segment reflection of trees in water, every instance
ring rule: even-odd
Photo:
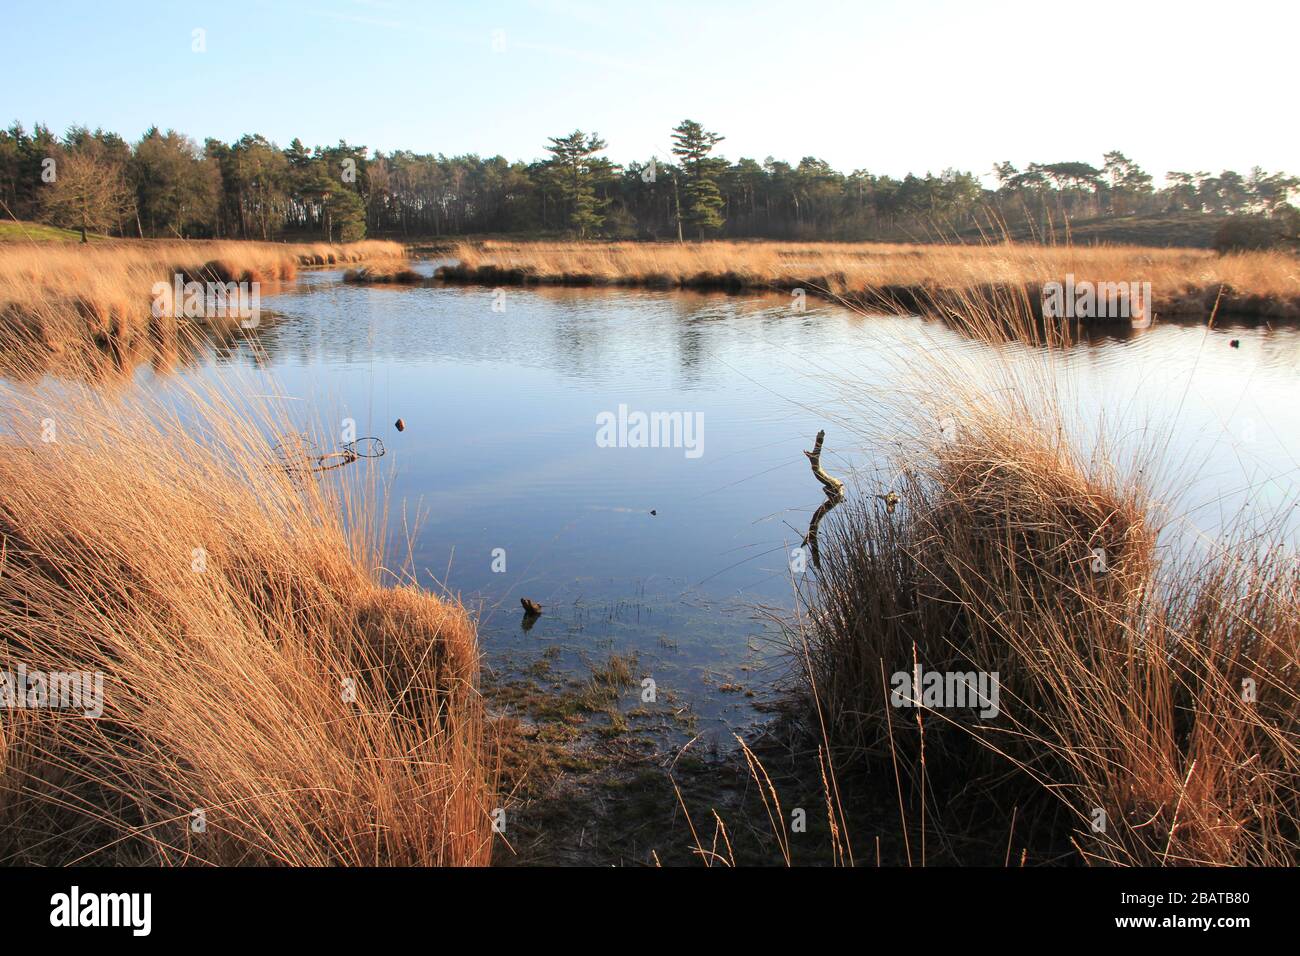
[[[1289,319],[1258,319],[1240,316],[1216,316],[1209,333],[1225,345],[1233,338],[1248,340],[1256,346],[1260,364],[1267,368],[1292,369],[1300,365],[1300,321]],[[1173,330],[1207,330],[1210,316],[1196,317],[1180,316],[1163,318],[1158,315],[1155,322],[1144,328],[1137,328],[1127,321],[1070,321],[1065,331],[1067,346],[1100,349],[1115,345],[1126,345]],[[980,333],[972,330],[962,321],[937,315],[935,319],[949,329],[972,341],[980,340]],[[1039,335],[1045,338],[1046,328],[1041,318],[1035,320]]]
[[[701,376],[703,361],[708,351],[706,339],[709,325],[695,317],[683,318],[676,322],[678,366],[681,373],[684,387],[688,388],[698,386]]]
[[[281,358],[308,366],[317,362],[408,362],[414,358],[449,358],[466,362],[506,363],[548,369],[571,378],[588,380],[639,362],[658,373],[676,368],[681,389],[697,388],[709,380],[710,356],[731,354],[761,345],[796,359],[801,352],[815,358],[826,341],[842,333],[845,320],[862,329],[885,320],[810,301],[807,312],[795,312],[786,293],[732,295],[716,292],[539,287],[507,290],[506,313],[492,312],[493,290],[484,288],[358,289],[332,283],[300,289],[278,300],[285,315],[264,314],[257,330],[194,323],[151,323],[146,332],[124,342],[94,343],[61,354],[10,339],[0,347],[0,375],[20,381],[52,372],[103,382],[128,381],[141,365],[163,374],[204,364],[268,367]],[[1222,316],[1214,323],[1214,336],[1240,337],[1264,366],[1290,370],[1300,365],[1300,322],[1268,323]],[[1173,328],[1204,328],[1204,320],[1158,320],[1151,328],[1137,329],[1126,323],[1073,323],[1070,340],[1073,346],[1100,349],[1126,345]],[[1154,341],[1144,358],[1160,354]]]
[[[710,353],[733,347],[727,335],[748,335],[780,326],[799,330],[799,339],[814,347],[825,331],[819,306],[800,316],[791,311],[789,295],[747,293],[741,297],[720,292],[633,290],[542,286],[506,289],[505,313],[492,311],[494,289],[454,286],[414,290],[323,286],[278,303],[290,317],[272,327],[259,330],[258,342],[270,357],[295,357],[302,365],[320,361],[406,361],[420,357],[448,357],[467,362],[500,362],[548,369],[574,379],[593,379],[634,355],[657,368],[676,368],[681,374],[680,388],[697,387],[706,377]],[[760,323],[761,327],[750,331],[735,320]]]
[[[510,290],[506,308],[529,306],[526,296],[536,296],[534,302],[553,307],[557,320],[547,322],[544,332],[545,352],[529,356],[511,355],[509,360],[552,369],[572,378],[590,378],[594,371],[604,368],[608,359],[609,324],[605,322],[588,321],[594,302],[603,304],[608,300],[598,293],[584,293],[571,289],[546,288],[537,290]]]
[[[520,294],[535,296],[537,302],[556,307],[559,316],[549,326],[548,351],[541,364],[572,377],[588,378],[607,367],[612,358],[633,352],[653,357],[662,352],[666,364],[671,351],[683,376],[682,388],[697,385],[707,349],[705,326],[698,322],[700,311],[716,303],[716,297],[691,292],[549,287],[539,287]],[[630,312],[638,324],[630,325],[626,319]]]
[[[790,295],[781,292],[732,294],[721,291],[673,290],[669,291],[542,287],[524,292],[560,306],[565,315],[553,326],[548,366],[578,377],[589,377],[608,354],[625,354],[637,345],[636,337],[646,336],[645,353],[672,350],[675,367],[680,374],[679,388],[694,389],[708,380],[709,358],[733,347],[733,335],[757,339],[774,329],[797,330],[798,347],[813,350],[831,333],[824,323],[829,316],[859,324],[861,316],[821,303],[804,312],[795,312]],[[598,311],[603,318],[631,311],[640,323],[632,327],[624,322],[581,323],[579,332],[571,328],[570,313],[581,316]],[[616,336],[622,339],[617,348],[609,348],[606,341]],[[754,329],[740,323],[754,323]]]

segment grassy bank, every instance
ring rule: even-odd
[[[0,222],[0,243],[9,242],[81,242],[80,231],[39,223],[8,220]],[[89,232],[87,238],[88,242],[110,241],[106,237]]]
[[[1237,218],[1230,215],[1179,212],[1157,215],[1150,214],[1089,219],[1074,219],[1052,227],[1047,233],[1041,226],[1031,225],[1008,226],[1006,237],[1019,242],[1041,242],[1046,234],[1049,243],[1054,239],[1078,245],[1109,245],[1208,250],[1213,248],[1219,228]],[[981,230],[973,229],[961,232],[962,241],[981,242]]]
[[[0,863],[49,864],[471,865],[488,863],[492,848],[493,775],[487,771],[475,628],[462,609],[413,588],[380,585],[376,493],[362,469],[319,477],[287,473],[265,439],[280,420],[272,411],[205,393],[183,396],[195,412],[185,428],[165,406],[135,393],[107,400],[93,390],[64,384],[55,395],[5,388],[0,406],[0,672],[102,674],[102,717],[49,707],[0,707]]]
[[[1034,349],[998,349],[994,372],[957,356],[908,359],[918,390],[897,398],[893,418],[907,433],[888,481],[896,500],[862,494],[833,513],[821,527],[820,563],[804,590],[797,650],[811,724],[825,729],[842,772],[860,768],[890,782],[909,861],[949,857],[955,842],[967,842],[967,859],[1128,865],[1295,865],[1300,858],[1300,564],[1268,525],[1193,548],[1168,534],[1166,505],[1178,498],[1177,476],[1165,476],[1155,450],[1119,455],[1109,440],[1084,441],[1086,412],[1069,405],[1047,342]],[[919,667],[925,673],[998,675],[998,712],[944,700],[907,707],[908,685],[895,678]],[[997,342],[1033,340],[1029,321],[988,314],[971,298],[949,302],[948,314],[965,318],[969,334]]]
[[[803,289],[869,307],[920,310],[938,294],[986,291],[992,301],[1012,291],[1029,303],[1040,303],[1044,283],[1065,281],[1067,275],[1094,283],[1150,282],[1155,313],[1162,315],[1204,315],[1218,303],[1219,311],[1276,318],[1300,318],[1300,268],[1295,257],[1286,253],[1246,253],[1221,256],[1202,250],[1153,249],[1134,246],[1099,247],[1020,245],[909,245],[758,242],[652,243],[490,242],[460,244],[451,253],[460,263],[438,271],[443,279],[495,285],[541,283],[711,289]]]
[[[342,245],[239,242],[122,241],[88,245],[13,243],[0,248],[0,345],[62,353],[97,343],[123,346],[173,321],[151,315],[153,285],[159,281],[171,284],[178,274],[186,281],[273,283],[294,278],[299,267],[404,258],[403,246],[389,241],[366,241]]]

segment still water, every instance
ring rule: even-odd
[[[412,552],[423,586],[457,593],[477,612],[489,665],[509,673],[553,647],[575,669],[613,653],[637,655],[638,669],[698,716],[706,729],[742,728],[754,720],[764,682],[780,673],[779,637],[761,610],[792,605],[790,558],[823,496],[803,456],[819,427],[829,429],[823,466],[869,491],[884,490],[864,431],[879,432],[869,396],[897,385],[900,349],[977,349],[955,332],[917,318],[867,317],[813,300],[799,313],[788,296],[703,294],[659,291],[352,286],[335,270],[310,272],[262,302],[277,314],[252,335],[175,374],[185,377],[272,378],[307,425],[356,421],[356,434],[383,438],[394,534],[418,517]],[[1081,411],[1135,435],[1167,434],[1176,477],[1196,487],[1178,512],[1186,525],[1209,535],[1243,508],[1290,507],[1300,463],[1300,328],[1159,323],[1149,330],[1099,335],[1073,349],[1066,360]],[[622,407],[628,412],[680,412],[695,428],[690,447],[602,447],[597,423]],[[531,630],[521,627],[520,597],[546,608]],[[150,387],[166,380],[145,368],[137,376]]]

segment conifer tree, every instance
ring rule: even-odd
[[[684,202],[679,202],[678,211],[679,223],[684,223],[697,232],[700,238],[718,231],[724,224],[722,212],[725,203],[716,180],[727,167],[726,160],[709,156],[713,147],[725,138],[715,133],[707,131],[697,122],[687,119],[673,130],[673,153],[681,158],[686,177]]]
[[[604,221],[603,210],[607,203],[597,196],[595,187],[599,174],[609,169],[608,163],[594,158],[595,154],[604,149],[607,144],[595,134],[588,136],[578,129],[567,136],[550,139],[551,145],[546,148],[553,156],[549,163],[556,173],[556,181],[568,210],[568,223],[579,238],[586,238],[588,234],[600,228]]]

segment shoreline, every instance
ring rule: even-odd
[[[434,278],[451,283],[503,286],[541,285],[738,292],[749,291],[804,292],[851,307],[925,314],[957,298],[1002,309],[1010,306],[1043,319],[1045,293],[1053,286],[1095,288],[1099,306],[1108,294],[1112,310],[1066,311],[1064,315],[1095,316],[1098,324],[1130,321],[1128,309],[1114,310],[1116,288],[1140,290],[1147,311],[1160,315],[1198,316],[1216,313],[1280,320],[1300,320],[1300,288],[1294,256],[1284,253],[1251,253],[1221,256],[1197,250],[1170,250],[1141,247],[1085,247],[1022,245],[953,245],[712,242],[647,244],[626,242],[515,242],[484,240],[457,244],[446,253],[457,262],[439,267]]]
[[[1034,284],[983,283],[958,289],[925,284],[884,285],[834,291],[843,284],[842,277],[832,275],[774,278],[765,281],[732,273],[699,273],[682,277],[662,275],[607,276],[594,273],[565,273],[543,274],[520,268],[506,268],[490,264],[471,267],[460,265],[440,266],[433,279],[457,285],[500,286],[545,286],[579,288],[618,288],[738,293],[749,292],[794,292],[800,289],[819,299],[858,308],[920,314],[933,312],[933,303],[941,296],[964,295],[993,307],[1013,299],[1024,303],[1035,319],[1044,319],[1044,283]],[[1204,317],[1216,314],[1262,320],[1300,321],[1300,298],[1289,299],[1239,292],[1227,286],[1209,286],[1151,300],[1155,316]],[[1129,324],[1132,320],[1127,316],[1080,319],[1094,325]]]

